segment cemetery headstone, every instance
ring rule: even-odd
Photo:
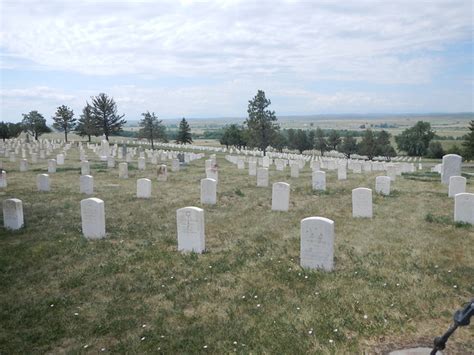
[[[81,201],[81,213],[82,231],[84,236],[88,239],[100,239],[104,238],[106,234],[105,229],[105,214],[104,203],[101,199],[95,198],[88,198]]]
[[[184,252],[191,252],[202,253],[205,249],[205,238],[204,215],[204,210],[197,207],[186,207],[177,210],[177,228],[178,250]]]

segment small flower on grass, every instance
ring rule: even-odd
[[[309,335],[312,335],[313,333],[313,329],[311,328],[308,332]]]
[[[208,348],[208,345],[204,345],[203,348],[206,349]]]
[[[82,347],[85,349],[86,349],[90,346],[87,344]]]
[[[212,269],[212,265],[209,265],[209,269]]]
[[[51,304],[50,307],[54,307],[54,304]]]
[[[296,308],[299,312],[300,308],[300,307],[296,307]]]
[[[439,266],[437,265],[435,265],[436,270]]]
[[[329,339],[329,343],[333,344],[335,342],[331,339]]]
[[[141,337],[141,341],[144,341],[146,338],[147,337]]]
[[[335,327],[334,332],[337,333],[338,331],[337,327],[336,329]]]
[[[307,279],[308,279],[308,276],[306,274],[304,278]]]
[[[366,315],[363,316],[364,319],[368,319],[368,316]]]
[[[255,294],[254,299],[257,299],[259,297],[256,295]]]
[[[455,285],[452,287],[456,289],[456,288],[459,286]]]
[[[100,348],[101,352],[105,352],[106,350],[106,348],[101,348],[101,350]]]
[[[74,315],[77,316],[80,314],[76,312],[75,311]]]
[[[257,304],[257,308],[260,308],[261,306],[261,304]]]
[[[233,344],[236,345],[239,343],[236,341],[234,341]]]
[[[142,328],[145,328],[146,326],[146,324],[144,324],[143,323]]]
[[[245,299],[247,297],[244,295],[240,298]]]

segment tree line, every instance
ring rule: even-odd
[[[320,128],[307,130],[297,129],[280,129],[275,112],[269,108],[271,100],[267,99],[263,90],[258,90],[257,94],[248,102],[247,112],[248,116],[243,125],[232,124],[224,128],[221,134],[220,143],[228,147],[233,146],[240,148],[246,147],[260,149],[265,155],[269,146],[281,152],[284,148],[301,152],[308,150],[318,150],[323,156],[325,152],[336,150],[349,158],[354,154],[364,155],[371,159],[376,156],[381,156],[387,159],[396,155],[396,151],[390,142],[391,135],[386,131],[373,131],[369,128],[361,132],[342,130],[324,130]],[[111,135],[124,135],[123,126],[127,123],[123,115],[118,114],[117,105],[112,97],[102,93],[91,98],[91,103],[86,103],[78,120],[72,109],[64,105],[58,107],[53,118],[53,128],[64,133],[65,141],[67,141],[68,133],[73,132],[88,137],[89,143],[92,136],[104,135],[107,141]],[[469,133],[465,136],[461,147],[455,145],[446,152],[440,142],[433,141],[436,135],[428,122],[421,121],[394,137],[398,150],[410,156],[423,156],[440,159],[445,153],[457,153],[468,159],[474,159],[474,120],[470,122]],[[139,130],[135,136],[149,140],[153,149],[156,141],[168,142],[171,135],[178,144],[187,144],[193,142],[190,126],[184,117],[181,121],[177,132],[168,132],[162,121],[152,112],[146,111],[139,123]],[[17,137],[22,131],[37,139],[43,133],[51,132],[51,128],[47,126],[45,118],[37,111],[32,111],[24,115],[21,123],[0,122],[0,136],[3,140]]]
[[[348,158],[354,154],[364,155],[371,159],[378,155],[388,159],[396,155],[396,151],[390,140],[391,136],[386,130],[374,131],[370,129],[360,132],[329,130],[324,131],[320,128],[308,130],[294,129],[281,130],[277,122],[275,112],[269,109],[271,101],[265,97],[265,93],[259,89],[256,96],[248,102],[248,116],[243,125],[232,124],[225,128],[219,142],[226,146],[258,148],[265,153],[269,146],[281,152],[285,149],[296,150],[301,153],[307,150],[319,150],[322,156],[326,152],[334,150],[344,154]],[[398,150],[404,152],[410,156],[425,156],[433,158],[440,158],[447,153],[456,153],[468,159],[474,159],[474,120],[470,124],[470,133],[464,137],[463,147],[454,146],[449,150],[445,152],[439,142],[432,141],[435,135],[429,122],[419,121],[412,127],[406,129],[401,133],[394,137]],[[362,137],[359,142],[356,136]]]
[[[126,123],[124,116],[119,114],[115,100],[104,93],[91,98],[91,103],[86,102],[79,119],[76,118],[72,109],[65,105],[59,106],[52,118],[54,122],[52,127],[57,130],[64,133],[64,138],[67,143],[68,139],[68,134],[74,132],[83,137],[88,137],[88,141],[91,142],[91,137],[94,136],[104,135],[107,141],[111,135],[117,135],[123,132],[123,127]],[[25,132],[36,140],[44,133],[48,133],[52,131],[50,127],[46,124],[46,118],[35,110],[23,115],[23,119],[20,123],[0,122],[0,137],[4,140],[17,137],[23,132]],[[148,112],[142,113],[143,118],[140,120],[139,125],[138,137],[148,139],[151,143],[153,149],[154,147],[154,142],[159,141],[167,142],[168,140],[165,127],[162,122],[162,120],[158,120],[154,112]],[[178,132],[176,136],[176,142],[181,144],[192,143],[191,128],[184,117],[180,123]]]

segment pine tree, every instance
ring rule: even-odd
[[[31,111],[27,114],[23,114],[22,126],[24,131],[30,134],[37,140],[41,134],[51,132],[51,129],[46,125],[46,121],[44,117],[37,111]]]
[[[328,137],[328,146],[333,150],[337,150],[337,148],[340,144],[342,140],[340,135],[338,131],[336,130],[331,130]]]
[[[341,146],[341,152],[345,155],[347,159],[349,159],[351,155],[357,152],[358,148],[357,146],[357,142],[355,138],[351,136],[346,136],[343,140]]]
[[[109,98],[105,93],[101,93],[97,96],[92,98],[92,117],[94,118],[99,134],[104,134],[107,141],[109,136],[113,134],[122,131],[123,124],[126,124],[126,120],[123,119],[124,115],[118,115],[117,110],[117,106],[113,98]]]
[[[358,153],[362,155],[366,155],[370,161],[377,153],[377,145],[376,141],[375,136],[372,130],[368,129],[367,129],[359,145]]]
[[[474,158],[474,121],[473,119],[470,123],[470,127],[469,128],[470,132],[465,136],[465,140],[462,145],[463,145],[464,149],[463,154],[465,159],[473,160]]]
[[[162,124],[162,120],[158,120],[154,112],[151,113],[147,111],[146,113],[142,113],[143,119],[139,123],[140,129],[138,133],[139,137],[147,139],[151,142],[152,149],[154,149],[154,141],[160,139],[164,141],[167,141],[165,129],[164,125]]]
[[[96,122],[92,114],[92,108],[87,102],[86,105],[83,109],[82,114],[79,119],[75,129],[75,132],[81,136],[87,136],[90,143],[91,141],[91,135],[97,136],[99,133]]]
[[[265,156],[267,147],[272,143],[274,136],[279,129],[275,112],[268,109],[271,103],[271,101],[265,97],[265,92],[259,89],[256,95],[252,100],[249,100],[248,107],[248,117],[245,122],[247,126],[249,135],[249,145],[261,149]]]
[[[67,143],[67,136],[68,132],[72,131],[76,125],[76,120],[74,116],[73,110],[66,106],[64,105],[58,107],[55,115],[53,118],[54,122],[53,127],[58,130],[64,132],[65,136],[65,140]]]
[[[321,151],[321,156],[323,156],[325,151],[328,149],[328,144],[326,139],[324,135],[324,133],[322,129],[318,127],[315,133],[314,148]]]
[[[180,123],[179,128],[178,135],[177,133],[176,143],[179,144],[190,144],[193,142],[191,133],[191,129],[188,123],[185,118],[183,118]]]
[[[6,123],[2,121],[1,123],[0,121],[0,138],[4,141],[7,139],[16,138],[20,134],[22,130],[22,126],[21,123],[16,123],[6,122]]]

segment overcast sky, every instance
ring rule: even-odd
[[[90,96],[104,92],[116,98],[119,109],[129,120],[138,119],[142,111],[154,111],[159,118],[245,116],[248,102],[260,88],[264,90],[278,115],[337,113],[473,112],[473,0],[423,1],[419,0],[399,1],[251,1],[247,2],[225,1],[198,3],[187,1],[36,1],[0,0],[1,106],[1,120],[20,121],[22,113],[37,109],[49,120],[58,105],[72,106],[77,116]]]

